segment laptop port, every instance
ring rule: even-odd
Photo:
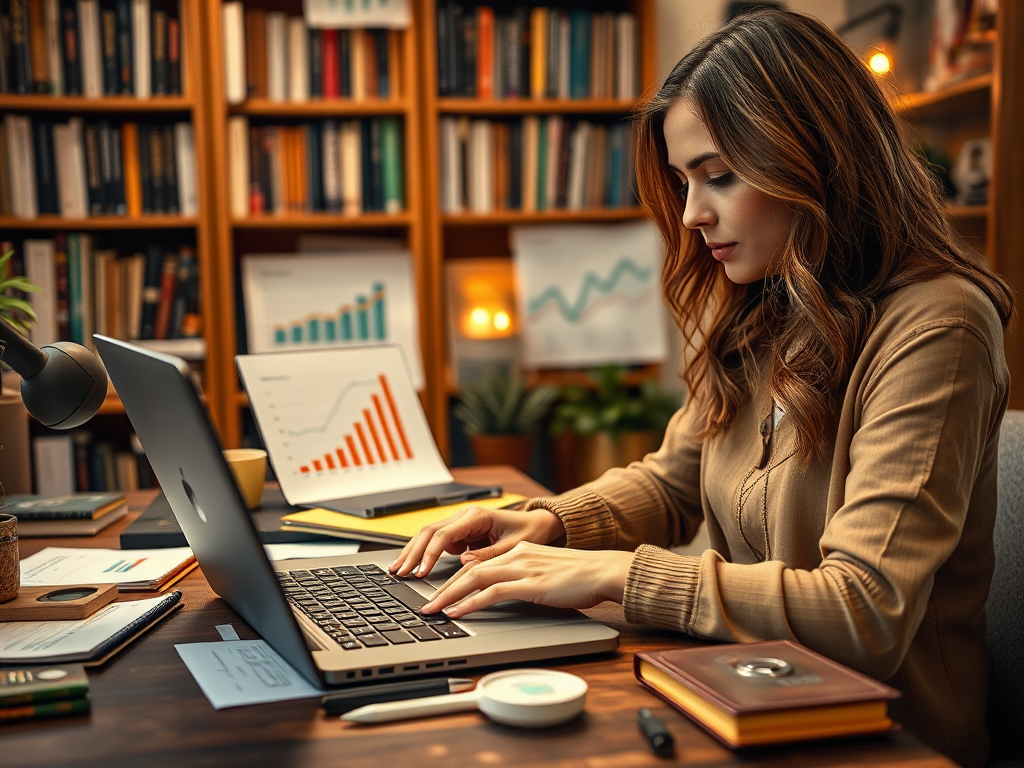
[[[371,677],[373,673],[373,671],[369,669],[363,669],[360,673],[362,677]]]
[[[444,662],[439,661],[437,662],[428,662],[424,665],[426,669],[439,668],[444,666]]]
[[[394,667],[384,667],[378,669],[378,675],[393,674],[395,670]]]
[[[448,666],[452,666],[465,665],[468,663],[467,660],[448,660]]]
[[[407,665],[403,667],[403,671],[414,671],[419,669],[419,665],[418,664],[415,664],[411,665]]]

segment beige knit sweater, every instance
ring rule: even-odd
[[[612,470],[594,482],[561,496],[533,500],[527,508],[549,508],[565,522],[568,547],[636,551],[625,588],[624,609],[629,621],[679,629],[694,636],[725,641],[792,639],[903,691],[891,712],[904,728],[965,766],[982,765],[989,747],[983,719],[989,671],[986,655],[984,605],[992,572],[998,435],[1009,387],[1000,321],[989,299],[969,281],[947,276],[903,289],[887,299],[855,365],[841,405],[835,437],[825,459],[803,466],[796,460],[793,422],[782,415],[770,434],[767,463],[758,468],[763,448],[759,427],[773,409],[766,393],[754,394],[727,431],[702,445],[694,439],[698,416],[689,405],[674,416],[661,449],[627,468]],[[687,543],[703,520],[707,522],[712,548],[699,557],[681,556],[661,548]]]

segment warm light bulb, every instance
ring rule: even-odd
[[[490,314],[484,308],[477,307],[472,310],[470,314],[470,319],[471,323],[476,329],[481,330],[485,329],[490,323]]]
[[[508,313],[504,311],[499,311],[495,313],[493,320],[494,327],[500,331],[505,331],[511,326],[511,319]]]
[[[875,74],[882,75],[887,74],[891,68],[891,63],[888,55],[881,51],[875,51],[870,57],[868,61],[868,66]]]

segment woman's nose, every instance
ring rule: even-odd
[[[691,184],[691,190],[687,197],[682,218],[683,226],[688,229],[695,230],[705,226],[709,226],[715,222],[715,215],[711,207],[706,204],[706,198],[697,190],[693,190]]]

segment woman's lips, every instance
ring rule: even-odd
[[[728,243],[708,242],[707,245],[711,250],[712,254],[715,259],[720,261],[728,257],[737,244],[735,243]]]

